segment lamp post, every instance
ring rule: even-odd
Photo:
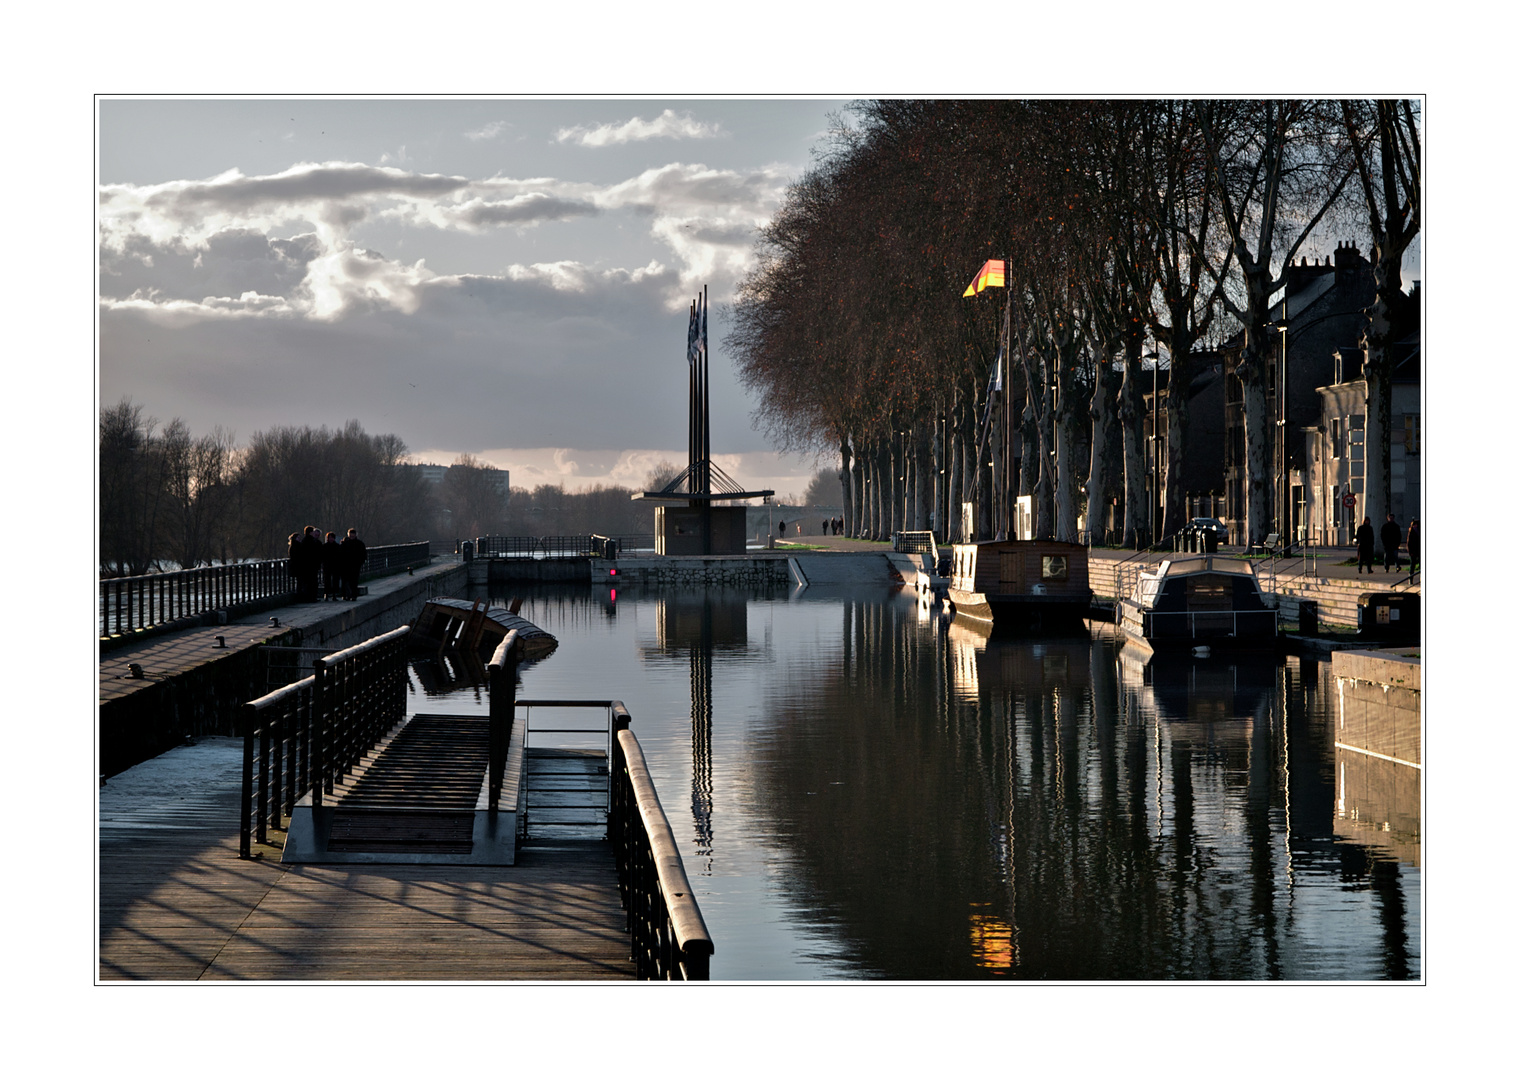
[[[1149,469],[1150,489],[1149,494],[1149,542],[1153,547],[1157,540],[1157,532],[1161,516],[1159,509],[1160,494],[1159,481],[1159,371],[1160,356],[1158,340],[1155,350],[1144,355],[1152,360],[1153,372],[1153,388],[1151,408],[1151,433],[1149,441],[1149,452],[1150,456]]]
[[[1293,544],[1292,513],[1289,455],[1288,334],[1288,321],[1286,315],[1286,301],[1283,300],[1279,319],[1271,325],[1278,330],[1281,343],[1278,385],[1278,426],[1279,468],[1278,529],[1283,555],[1291,554]]]

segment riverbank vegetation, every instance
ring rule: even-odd
[[[339,428],[277,427],[255,433],[244,446],[220,428],[197,436],[177,417],[162,425],[139,404],[125,399],[101,410],[99,425],[99,568],[102,575],[118,576],[286,555],[288,535],[309,525],[341,533],[353,527],[369,545],[431,540],[437,550],[452,551],[457,540],[487,535],[643,534],[653,532],[653,503],[631,501],[632,489],[609,485],[577,493],[553,485],[507,491],[500,469],[463,454],[438,478],[439,469],[409,462],[407,445],[395,434],[369,434],[356,419]]]

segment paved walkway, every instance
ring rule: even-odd
[[[279,843],[257,846],[255,860],[236,857],[242,739],[212,736],[168,752],[111,778],[100,791],[98,867],[99,925],[97,980],[545,980],[632,979],[635,974],[610,844],[602,840],[524,846],[514,867],[406,866],[289,866],[279,863]]]

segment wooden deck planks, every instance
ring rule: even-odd
[[[182,805],[166,793],[152,804],[152,784],[125,782],[102,790],[99,860],[99,980],[405,980],[450,981],[632,979],[635,975],[610,845],[603,839],[524,845],[515,867],[281,865],[276,844],[263,847],[264,858],[248,861],[236,858],[237,789],[195,772],[197,796]]]

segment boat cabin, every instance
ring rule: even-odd
[[[949,595],[957,613],[999,624],[1044,624],[1053,620],[1080,621],[1089,611],[1092,596],[1088,574],[1088,552],[1084,545],[1052,540],[994,540],[954,546]]]
[[[1121,627],[1133,639],[1151,645],[1251,644],[1275,641],[1278,631],[1276,608],[1269,606],[1259,587],[1253,566],[1248,560],[1214,555],[1198,555],[1163,560],[1154,570],[1140,573],[1129,595],[1120,601],[1118,614]]]

